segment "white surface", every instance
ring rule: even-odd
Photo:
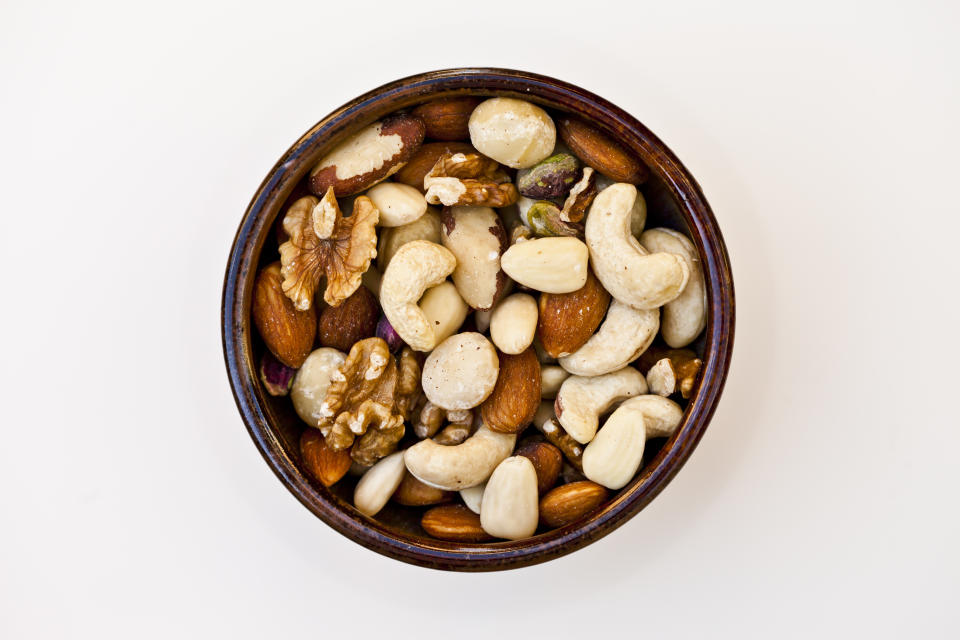
[[[5,2],[0,10],[0,173],[4,187],[2,222],[3,437],[0,458],[0,637],[421,637],[433,627],[463,638],[752,637],[956,637],[960,581],[957,377],[958,81],[957,3],[852,3],[652,3],[586,13],[581,5],[538,9],[516,1],[465,5],[361,4],[199,3]],[[733,369],[715,420],[684,470],[651,506],[608,538],[568,557],[533,568],[494,575],[456,575],[419,569],[373,554],[328,529],[287,494],[250,443],[235,409],[222,364],[218,313],[223,269],[233,233],[255,187],[287,146],[328,111],[380,83],[422,70],[471,64],[514,66],[564,78],[606,97],[635,114],[670,145],[698,179],[716,212],[732,255],[739,304]]]

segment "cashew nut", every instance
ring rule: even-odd
[[[625,367],[617,371],[593,377],[573,376],[564,381],[557,395],[555,403],[555,411],[558,421],[573,438],[583,444],[590,442],[596,434],[600,416],[607,412],[610,408],[628,398],[647,393],[647,384],[643,374],[631,367]]]
[[[523,456],[514,456],[505,459],[497,466],[487,483],[482,498],[480,513],[481,527],[489,534],[496,537],[515,540],[532,536],[536,530],[539,518],[538,491],[536,470],[531,460]]]
[[[640,238],[640,242],[650,252],[666,252],[681,256],[687,265],[690,275],[686,286],[678,297],[664,305],[661,323],[661,333],[666,343],[673,348],[683,347],[691,343],[705,329],[707,316],[707,302],[704,276],[697,251],[690,239],[675,230],[663,228],[656,228],[645,231]]]
[[[418,304],[433,327],[437,342],[441,342],[455,333],[463,323],[468,313],[468,306],[463,300],[454,284],[449,281],[445,281],[427,290]]]
[[[462,500],[467,507],[476,514],[480,513],[483,494],[485,489],[486,483],[482,483],[471,487],[463,489],[459,492]]]
[[[359,511],[368,516],[373,516],[381,510],[399,486],[404,476],[404,452],[396,452],[388,456],[384,457],[366,471],[357,484],[354,494],[354,504]]]
[[[594,271],[600,281],[615,299],[639,309],[654,309],[678,297],[686,285],[689,277],[689,269],[684,258],[670,253],[648,253],[632,233],[633,210],[642,205],[635,186],[625,183],[618,183],[607,188],[598,195],[592,204],[585,228],[585,237]]]
[[[428,207],[427,212],[416,220],[402,226],[380,229],[377,259],[377,266],[381,272],[385,271],[390,261],[401,246],[415,240],[426,240],[437,244],[441,244],[441,223],[440,216],[432,207]]]
[[[447,338],[434,349],[427,358],[422,369],[421,384],[427,398],[436,405],[448,410],[470,409],[479,405],[491,394],[498,378],[500,367],[496,349],[483,335],[475,332],[464,332]]]
[[[481,425],[473,435],[461,444],[453,446],[440,445],[431,440],[423,440],[407,449],[404,455],[405,464],[410,473],[422,482],[437,488],[455,491],[475,486],[487,480],[498,464],[511,455],[516,441],[516,435],[495,432],[485,425]]]
[[[585,376],[596,376],[612,372],[622,368],[634,360],[647,349],[655,338],[659,325],[659,309],[643,310],[636,309],[615,299],[610,305],[606,318],[596,333],[579,349],[573,353],[559,359],[559,365],[574,375]]]
[[[677,428],[682,418],[682,411],[677,404],[661,396],[644,395],[627,400],[613,413],[585,449],[583,455],[583,471],[587,478],[610,489],[616,490],[626,485],[634,476],[641,463],[646,440],[652,437],[670,436]]]
[[[456,259],[450,251],[440,245],[423,240],[415,240],[400,247],[387,267],[381,282],[380,299],[382,310],[398,335],[413,349],[419,351],[430,351],[437,345],[437,333],[422,309],[418,306],[418,302],[428,288],[443,282],[453,271],[456,265]]]

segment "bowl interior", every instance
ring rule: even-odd
[[[500,70],[453,70],[426,74],[387,85],[361,97],[331,114],[301,138],[271,172],[252,202],[235,241],[224,290],[224,347],[232,386],[246,424],[269,464],[299,500],[340,532],[377,551],[417,564],[447,569],[490,570],[534,563],[569,552],[607,533],[642,508],[683,464],[707,424],[727,369],[733,329],[732,287],[725,250],[713,217],[697,185],[664,145],[632,118],[610,104],[578,88],[540,76]],[[593,122],[630,147],[650,167],[651,178],[640,187],[648,203],[648,227],[663,226],[683,232],[698,246],[707,281],[709,306],[708,327],[691,347],[705,361],[697,388],[686,405],[683,425],[670,440],[649,440],[640,473],[603,508],[582,521],[520,541],[477,545],[443,542],[428,537],[418,525],[423,509],[389,503],[373,520],[361,515],[352,507],[352,495],[357,479],[349,475],[329,490],[310,478],[301,465],[298,442],[305,425],[294,411],[289,398],[268,396],[259,383],[255,368],[265,348],[249,317],[253,278],[259,266],[278,260],[277,225],[288,205],[306,193],[305,176],[323,154],[346,135],[380,117],[430,99],[466,94],[481,96],[513,96],[536,102],[554,114],[574,113]]]

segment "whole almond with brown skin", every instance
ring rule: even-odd
[[[318,336],[320,344],[324,347],[332,347],[347,354],[356,342],[375,335],[380,312],[380,308],[376,298],[366,287],[362,285],[338,306],[325,308],[320,314],[318,325]]]
[[[435,142],[421,145],[419,149],[413,154],[404,166],[395,173],[393,177],[394,181],[412,186],[424,192],[424,177],[435,165],[440,157],[446,153],[477,153],[470,143],[460,142]]]
[[[556,126],[562,140],[583,163],[618,182],[624,182],[636,185],[646,181],[649,173],[647,167],[606,134],[578,119],[570,117],[562,117],[557,121]]]
[[[315,312],[312,308],[305,311],[298,311],[282,289],[283,279],[280,262],[275,262],[262,269],[257,276],[254,286],[252,309],[252,319],[267,347],[279,361],[290,367],[299,368],[312,350],[317,326]]]
[[[531,423],[540,403],[541,388],[540,363],[533,348],[528,348],[518,355],[505,354],[498,351],[499,373],[493,391],[481,406],[481,416],[484,423],[493,430],[504,433],[518,433]]]
[[[561,451],[553,445],[547,442],[533,442],[520,446],[513,455],[523,456],[531,460],[534,466],[537,476],[538,494],[543,495],[555,485],[563,465],[563,456]]]
[[[301,435],[299,445],[303,462],[309,474],[326,487],[331,486],[337,482],[350,470],[352,462],[349,449],[335,451],[327,445],[324,438],[318,429],[306,428]]]
[[[412,114],[421,118],[424,122],[426,129],[426,137],[444,141],[455,141],[469,139],[468,122],[473,110],[482,101],[478,98],[466,96],[462,97],[436,99],[418,106],[412,110]]]
[[[539,509],[541,522],[547,526],[557,528],[576,521],[600,507],[608,499],[609,493],[605,487],[590,481],[580,481],[555,487],[540,500]]]
[[[480,523],[480,516],[462,504],[437,506],[427,511],[423,516],[421,522],[421,526],[430,536],[443,540],[465,542],[480,542],[492,539],[492,537],[483,530]]]
[[[549,356],[556,358],[572,353],[585,344],[598,328],[606,313],[611,297],[590,269],[584,287],[572,292],[563,294],[542,293],[539,300],[539,311],[537,333],[544,349]]]
[[[432,487],[422,482],[407,471],[404,476],[399,486],[392,497],[395,502],[407,506],[424,506],[438,504],[452,500],[455,493]]]

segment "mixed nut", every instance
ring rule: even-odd
[[[637,186],[647,180],[647,167],[611,137],[585,121],[563,114],[554,118],[538,105],[512,97],[436,99],[364,127],[336,146],[309,173],[308,194],[293,201],[283,214],[279,260],[262,266],[255,281],[252,317],[266,347],[259,374],[268,394],[290,397],[297,415],[307,424],[300,439],[301,462],[316,481],[330,488],[349,474],[360,475],[352,499],[357,510],[372,518],[391,500],[406,507],[425,508],[420,527],[436,539],[464,542],[527,538],[540,530],[568,526],[600,508],[639,472],[647,439],[671,437],[682,421],[681,403],[693,395],[702,362],[689,347],[707,326],[706,284],[695,247],[683,234],[668,228],[646,229],[646,201]]]

